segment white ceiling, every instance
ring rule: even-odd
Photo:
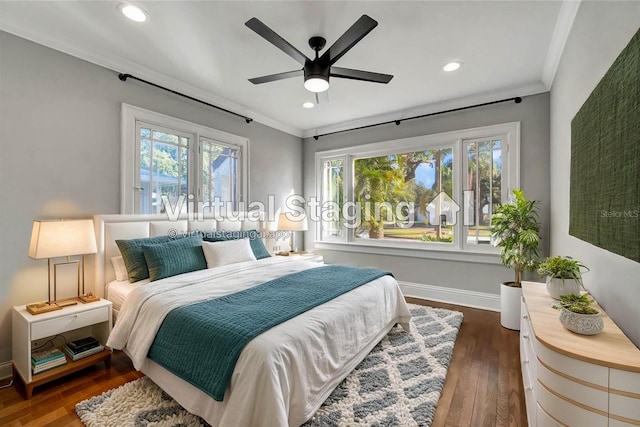
[[[288,1],[211,1],[137,2],[151,17],[149,22],[138,24],[124,18],[113,1],[61,2],[1,1],[0,6],[0,29],[118,71],[134,75],[216,104],[293,134],[303,136],[435,111],[440,109],[542,92],[549,89],[558,59],[579,4],[574,1]],[[258,18],[310,58],[314,55],[307,43],[310,36],[319,35],[326,37],[328,47],[363,14],[367,14],[379,22],[378,26],[337,62],[336,66],[393,74],[393,80],[387,85],[333,78],[328,92],[320,95],[320,104],[312,109],[302,109],[301,104],[315,97],[304,89],[302,77],[258,85],[247,82],[248,78],[298,69],[298,63],[243,25],[251,17]],[[463,61],[463,68],[453,73],[442,72],[442,66],[453,59]]]

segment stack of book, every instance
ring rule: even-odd
[[[91,337],[87,337],[81,339],[69,342],[63,346],[63,350],[71,360],[75,361],[83,358],[100,352],[104,350],[104,346],[101,345],[95,338]]]
[[[34,375],[52,368],[63,365],[67,363],[64,353],[54,347],[33,351],[31,357],[31,362]]]

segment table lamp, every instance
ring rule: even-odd
[[[295,231],[307,231],[308,229],[306,215],[303,215],[291,213],[282,213],[279,215],[278,230],[283,231],[290,231],[290,252],[297,252],[297,248],[295,246]]]
[[[48,299],[47,303],[27,305],[27,310],[33,314],[37,314],[59,309],[64,306],[76,304],[78,299],[84,302],[96,301],[98,297],[84,296],[84,255],[98,252],[97,251],[93,221],[89,219],[81,220],[62,220],[48,221],[34,220],[29,251],[29,256],[34,259],[48,259]],[[57,266],[73,264],[77,264],[78,274],[78,297],[57,301]],[[53,263],[54,271],[53,287],[54,295],[53,302],[51,298],[51,258],[66,257],[66,262]],[[81,255],[81,260],[71,260],[70,256]]]

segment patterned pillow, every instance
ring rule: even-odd
[[[148,267],[150,282],[167,277],[198,270],[205,269],[207,265],[201,245],[202,241],[200,236],[191,236],[163,243],[155,244],[146,244],[141,247]]]
[[[129,281],[133,283],[137,281],[149,278],[149,273],[146,261],[142,250],[142,246],[148,244],[155,244],[168,242],[182,237],[184,236],[171,237],[166,235],[164,236],[160,236],[148,238],[142,238],[126,240],[116,240],[125,264]]]
[[[257,260],[251,248],[249,238],[240,239],[214,242],[202,241],[202,247],[208,268],[213,268],[219,266],[247,261]]]
[[[260,236],[260,233],[256,230],[243,230],[239,231],[214,231],[203,233],[203,240],[206,242],[216,242],[249,238],[249,242],[254,255],[256,259],[266,258],[271,256],[265,246]]]

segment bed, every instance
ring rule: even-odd
[[[323,267],[310,261],[291,260],[286,257],[270,257],[195,271],[151,282],[143,281],[131,284],[116,280],[111,258],[120,255],[115,240],[143,238],[197,230],[265,230],[264,222],[256,219],[191,221],[184,219],[168,222],[165,216],[99,215],[95,218],[98,248],[95,265],[96,291],[100,297],[106,295],[117,303],[117,321],[109,341],[115,348],[121,348],[132,360],[135,367],[144,373],[189,411],[201,417],[213,426],[298,426],[309,420],[333,390],[390,330],[397,323],[408,329],[410,314],[398,285],[392,276],[384,275],[346,292],[260,334],[250,341],[239,355],[222,401],[214,400],[211,395],[147,357],[147,353],[164,318],[175,306],[215,300],[281,277]]]

